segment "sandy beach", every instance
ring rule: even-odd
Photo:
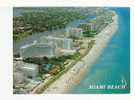
[[[101,54],[103,50],[106,46],[109,41],[115,33],[118,27],[118,17],[115,13],[115,16],[113,18],[113,22],[111,23],[98,34],[95,38],[95,44],[86,56],[81,60],[74,65],[68,72],[64,74],[57,80],[48,87],[43,93],[46,94],[46,93],[51,94],[55,94],[68,93],[72,87],[80,81],[83,77],[87,71],[92,65],[100,55]]]

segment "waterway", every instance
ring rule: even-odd
[[[62,33],[65,33],[67,28],[72,27],[77,27],[81,24],[86,23],[92,19],[96,17],[94,16],[88,16],[87,18],[83,19],[77,19],[68,23],[65,28],[61,29],[60,29],[49,31],[42,32],[34,33],[31,35],[24,38],[20,40],[14,41],[13,46],[14,49],[13,50],[14,54],[18,54],[21,47],[25,45],[29,44],[36,40],[39,40],[41,38],[39,37],[46,36],[47,36],[51,34],[51,35],[55,35],[56,36],[60,35],[60,36],[64,34]],[[23,10],[19,9],[15,11],[14,12],[14,16],[21,16],[21,12],[23,12]]]

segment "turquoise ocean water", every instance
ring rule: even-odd
[[[119,27],[115,35],[114,35],[101,55],[93,65],[88,71],[83,78],[78,84],[74,86],[70,92],[71,93],[86,93],[90,94],[101,93],[129,93],[130,91],[130,8],[122,7],[120,8],[111,8],[109,9],[113,10],[118,14],[119,18]],[[125,89],[89,89],[89,86],[94,84],[95,85],[106,85],[104,86],[113,85],[121,85],[124,80],[125,85],[126,84],[127,84]]]

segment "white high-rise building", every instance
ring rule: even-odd
[[[34,78],[38,75],[39,71],[39,66],[35,64],[32,64],[27,63],[23,64],[20,68],[21,72],[22,71],[26,77]]]
[[[71,36],[79,38],[83,37],[83,30],[80,28],[73,27],[70,27],[66,28],[66,35],[67,37]]]
[[[49,58],[59,56],[58,53],[59,55],[58,50],[61,49],[66,49],[71,50],[73,46],[73,40],[68,38],[64,38],[58,37],[46,36],[48,37],[44,37],[40,38],[40,40],[36,42],[31,43],[33,44],[26,45],[20,48],[20,55],[22,58],[37,57],[43,57],[45,56]]]
[[[13,83],[15,87],[17,84],[23,84],[27,82],[28,80],[28,78],[35,78],[39,73],[39,66],[35,64],[25,63],[21,61],[14,61],[16,62],[13,62],[17,64],[14,64],[14,68],[13,79],[14,83]]]
[[[37,43],[32,45],[28,45],[20,48],[20,54],[22,58],[35,57],[44,57],[45,56],[50,58],[51,57],[55,56],[56,45],[55,47],[54,43],[50,42],[51,43]]]
[[[60,38],[62,37],[56,37],[48,36],[46,37],[41,37],[40,41],[38,42],[42,43],[46,43],[53,42],[56,46],[56,48],[71,49],[72,49],[73,44],[73,40],[68,38],[62,38],[64,37]]]

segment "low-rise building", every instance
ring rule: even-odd
[[[78,51],[74,49],[73,50],[61,49],[59,51],[60,55],[72,55],[76,53]]]

